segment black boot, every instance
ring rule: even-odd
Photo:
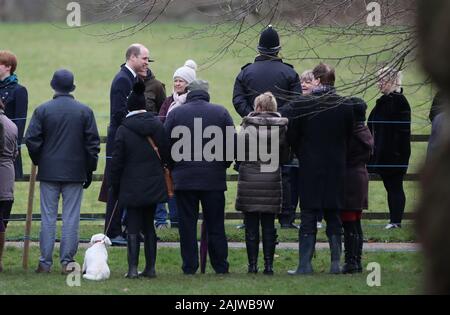
[[[246,246],[248,258],[248,273],[252,273],[256,274],[258,271],[257,263],[258,259],[259,247],[259,235],[258,231],[254,231],[250,230],[246,226]]]
[[[139,243],[137,234],[128,234],[127,237],[127,241],[128,263],[128,273],[124,276],[127,278],[133,279],[138,278],[138,267],[139,257],[140,243]]]
[[[299,237],[299,264],[297,269],[288,271],[288,274],[292,275],[305,274],[309,274],[313,273],[313,269],[311,263],[315,248],[316,238],[316,234],[301,234]]]
[[[145,254],[146,264],[145,268],[143,272],[139,273],[139,277],[140,276],[151,278],[155,278],[156,276],[155,266],[156,262],[157,250],[157,244],[156,235],[154,231],[150,232],[147,232],[144,236],[144,250]]]
[[[344,232],[344,241],[345,263],[342,269],[342,274],[351,274],[357,272],[356,258],[356,254],[358,243],[358,237],[356,227],[356,222],[343,222]]]
[[[362,273],[363,270],[361,260],[363,248],[364,239],[363,237],[363,233],[361,225],[361,220],[359,220],[354,223],[356,223],[357,239],[357,244],[355,258],[357,267],[357,271],[358,273]]]
[[[264,264],[265,266],[263,274],[267,275],[273,275],[273,266],[274,256],[276,244],[276,229],[272,230],[266,231],[263,231],[263,244]]]
[[[337,274],[341,273],[340,266],[340,259],[342,248],[342,243],[341,234],[333,234],[328,236],[329,244],[330,248],[331,260],[330,273],[333,274]]]

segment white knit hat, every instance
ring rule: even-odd
[[[196,75],[197,65],[194,60],[187,60],[184,65],[184,66],[177,69],[174,74],[173,79],[177,77],[182,79],[188,83],[189,84],[195,80],[196,79]]]

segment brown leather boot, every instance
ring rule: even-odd
[[[3,270],[2,260],[4,249],[6,237],[5,232],[0,232],[0,272],[4,271]]]

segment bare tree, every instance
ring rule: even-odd
[[[338,89],[342,95],[365,95],[369,88],[375,84],[378,79],[378,70],[384,67],[391,67],[401,71],[416,64],[416,59],[415,2],[406,0],[382,0],[376,1],[380,9],[380,26],[369,25],[367,21],[369,15],[377,13],[368,11],[369,0],[314,0],[308,1],[286,0],[200,0],[192,2],[190,10],[194,10],[200,15],[206,16],[211,22],[205,27],[194,29],[186,36],[192,39],[207,37],[214,37],[219,39],[215,52],[203,62],[204,66],[212,66],[230,51],[238,54],[251,49],[256,51],[256,47],[251,46],[263,28],[270,24],[274,25],[286,41],[296,38],[304,43],[303,48],[283,49],[283,58],[289,62],[316,61],[323,61],[338,67],[346,67],[352,74],[352,79],[341,78]],[[91,16],[93,23],[104,22],[117,22],[137,17],[137,21],[128,26],[103,32],[95,35],[110,39],[120,38],[132,35],[152,25],[156,21],[170,8],[180,4],[180,0],[100,0],[84,1],[82,5]],[[424,87],[429,88],[429,81],[425,78],[417,80],[411,84],[409,94]],[[330,52],[332,47],[341,48]]]

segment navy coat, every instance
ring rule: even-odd
[[[33,115],[26,133],[26,144],[33,163],[38,166],[38,172],[37,179],[44,181],[71,182],[85,182],[88,174],[96,170],[100,145],[100,141],[93,111],[87,106],[77,101],[69,94],[55,94],[54,99],[37,107]]]
[[[137,80],[126,66],[122,65],[120,71],[116,75],[112,82],[110,92],[110,125],[108,129],[108,133],[106,149],[108,157],[112,155],[114,149],[114,145],[115,135],[118,128],[127,114],[128,111],[127,106],[127,99],[132,89],[133,85]]]
[[[323,93],[318,93],[308,97],[300,97],[294,102],[287,104],[280,112],[290,120],[288,132],[288,140],[299,160],[299,193],[301,209],[345,209],[344,201],[347,154],[347,148],[353,129],[353,113],[351,101],[331,92],[327,94]]]
[[[27,115],[28,105],[28,94],[27,89],[23,86],[14,81],[0,86],[0,97],[5,105],[5,115],[15,123],[17,127],[18,131],[18,136],[19,154],[16,159],[14,163],[15,172],[15,176],[17,179],[23,177],[23,172],[21,154],[20,147],[24,135]]]
[[[158,118],[152,113],[139,113],[125,118],[122,124],[117,130],[115,142],[115,147],[111,164],[111,182],[113,189],[119,200],[120,207],[148,207],[151,205],[167,201],[167,194],[163,172],[162,164],[168,162],[170,158],[169,142],[162,124]],[[151,137],[155,143],[161,156],[162,162],[148,141],[146,137]]]
[[[244,66],[235,81],[233,93],[233,105],[241,117],[247,116],[250,112],[254,111],[254,101],[257,96],[265,92],[271,91],[277,99],[278,109],[282,108],[287,101],[301,93],[302,91],[299,77],[293,66],[286,63],[283,63],[281,59],[267,56],[258,56],[254,63]]]
[[[191,137],[189,140],[191,144],[191,152],[188,152],[189,158],[182,161],[175,161],[172,173],[175,186],[175,190],[226,191],[226,169],[231,165],[232,161],[227,162],[224,155],[221,161],[206,161],[203,156],[199,161],[194,161],[194,153],[198,154],[202,153],[206,143],[211,139],[203,139],[201,143],[201,148],[202,152],[195,151],[194,138],[194,119],[197,118],[201,119],[202,126],[201,133],[209,126],[217,126],[222,130],[223,138],[223,147],[225,148],[226,136],[226,127],[230,126],[234,128],[234,123],[228,111],[222,106],[209,103],[210,97],[208,93],[204,91],[191,91],[187,96],[186,103],[172,110],[167,117],[165,123],[165,127],[169,136],[175,127],[184,126],[190,131]],[[172,151],[174,143],[178,142],[179,138],[171,138]],[[224,149],[222,154],[226,155],[226,150]],[[233,138],[235,138],[235,132],[233,132]]]

